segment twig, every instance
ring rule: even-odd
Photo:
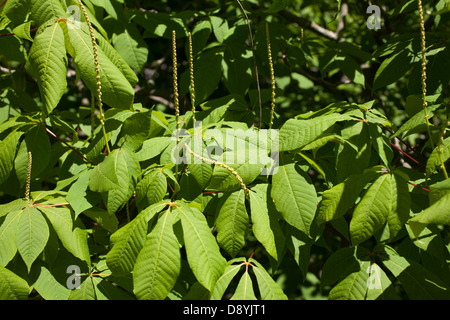
[[[73,151],[86,161],[90,163],[90,164],[94,164],[86,158],[83,154],[73,147],[71,146],[65,141],[59,137],[49,129],[46,127],[45,126],[45,130],[51,135],[58,140],[64,144]]]

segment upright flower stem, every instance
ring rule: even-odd
[[[270,69],[271,81],[272,96],[271,97],[271,105],[270,118],[269,127],[271,130],[273,123],[275,105],[276,87],[274,71],[274,67],[272,57],[270,38],[269,29],[268,24],[266,24],[266,36],[268,53],[268,57]]]
[[[193,52],[192,37],[191,32],[188,33],[189,45],[189,59],[190,79],[190,84],[189,88],[191,100],[192,109],[193,117],[192,115],[193,123],[194,128],[195,126],[196,119],[195,116],[195,88],[194,79]]]
[[[177,67],[177,63],[176,40],[176,32],[174,29],[172,32],[172,47],[173,77],[174,99],[175,114],[176,120],[176,136],[177,142],[178,144],[180,140],[179,136],[180,122],[179,118],[180,114],[179,109],[179,101],[178,84]],[[178,175],[178,160],[175,166],[175,173],[177,177]]]
[[[426,39],[424,15],[422,3],[422,0],[418,0],[419,15],[420,19],[421,41],[421,45],[422,63],[421,61],[422,69],[421,75],[422,91],[422,104],[425,115],[426,124],[429,138],[432,149],[434,150],[435,146],[431,134],[431,125],[429,119],[429,115],[427,110],[427,106],[426,95],[427,94],[426,81],[427,76],[426,73]],[[439,142],[436,150],[438,154],[439,159],[441,168],[443,171],[444,175],[448,180],[448,176],[442,156],[443,151]]]
[[[28,151],[28,164],[27,171],[26,184],[25,195],[25,199],[28,203],[29,202],[30,194],[31,176],[32,164],[32,155],[31,151]]]
[[[86,10],[81,0],[77,0],[82,10],[88,26],[90,33],[93,48],[95,69],[96,73],[97,99],[100,116],[100,120],[107,150],[109,155],[110,151],[109,142],[107,136],[104,121],[104,116],[102,108],[103,104],[102,102],[102,98],[100,74],[100,67],[98,58],[98,54],[97,45],[93,28]]]
[[[419,15],[420,19],[421,41],[421,53],[422,57],[421,62],[422,70],[421,74],[422,94],[422,105],[425,115],[426,124],[429,137],[432,148],[434,150],[434,143],[432,139],[429,119],[429,115],[427,110],[427,106],[426,95],[427,94],[426,81],[427,76],[426,75],[426,47],[425,28],[424,15],[423,13],[422,0],[418,0]]]

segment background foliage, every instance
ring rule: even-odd
[[[371,2],[381,7],[381,29],[369,29],[366,1],[243,1],[251,26],[251,39],[247,19],[237,1],[215,0],[195,1],[83,0],[96,40],[96,49],[92,46],[89,26],[76,0],[8,0],[1,2],[0,65],[0,299],[414,299],[450,299],[450,210],[450,186],[445,163],[450,156],[450,139],[448,134],[450,46],[449,1],[441,0],[423,1],[426,37],[426,75],[422,67],[422,47],[418,0]],[[279,129],[279,170],[272,176],[260,176],[261,167],[250,164],[257,150],[271,148],[245,141],[243,150],[223,150],[243,155],[243,164],[230,169],[210,162],[185,166],[172,164],[170,152],[177,142],[170,137],[179,124],[192,132],[193,122],[188,34],[192,34],[196,119],[226,135],[226,129],[269,129],[272,100],[275,96],[274,129]],[[174,100],[172,35],[175,30],[180,118],[176,116]],[[81,268],[80,290],[70,290],[67,286],[71,264]],[[101,84],[103,109],[98,109],[98,80]],[[267,37],[273,61],[274,82],[272,80]],[[98,79],[94,58],[99,60]]]

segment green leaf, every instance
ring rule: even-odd
[[[159,155],[163,152],[165,148],[167,148],[172,141],[171,137],[156,137],[145,140],[142,145],[141,150],[136,153],[136,157],[137,156],[139,161],[143,161],[154,158],[155,157]]]
[[[141,212],[130,222],[115,232],[110,239],[112,248],[108,253],[106,257],[106,263],[114,275],[123,276],[128,274],[133,270],[137,257],[145,242],[148,228],[148,222],[168,204],[167,201],[161,201],[150,206]]]
[[[228,23],[227,20],[220,18],[222,17],[215,16],[211,16],[210,19],[213,31],[214,34],[218,42],[223,42],[229,29]]]
[[[349,142],[343,146],[339,146],[336,169],[337,167],[337,181],[342,182],[348,177],[353,174],[359,174],[369,167],[372,152],[372,142],[370,136],[369,127],[363,122],[357,122],[341,130],[341,136]]]
[[[39,29],[29,53],[28,60],[26,66],[27,70],[36,78],[38,83],[44,105],[44,111],[46,115],[50,114],[52,110],[56,107],[65,91],[67,86],[67,67],[68,63],[65,45],[64,33],[59,23],[54,23],[51,27],[43,26]],[[49,7],[46,3],[43,7]]]
[[[258,241],[263,245],[266,250],[275,260],[279,260],[280,248],[277,248],[277,241],[283,241],[284,237],[283,233],[273,212],[269,212],[269,205],[266,194],[255,188],[256,192],[249,192],[249,198],[251,214],[252,228],[253,233]]]
[[[389,142],[389,138],[384,135],[381,128],[377,124],[369,123],[369,129],[371,140],[372,140],[374,149],[376,150],[380,158],[385,166],[388,167],[390,166],[393,159],[393,152]]]
[[[429,195],[430,205],[434,204],[436,202],[444,196],[450,193],[450,178],[445,180],[435,183],[429,186],[430,191]],[[1,217],[1,212],[0,215]]]
[[[113,233],[117,231],[119,222],[116,216],[117,215],[113,215],[109,214],[106,210],[97,207],[93,207],[84,211],[83,210],[83,215],[87,216],[88,217],[97,223],[104,229],[109,232]]]
[[[7,26],[12,27],[19,25],[23,23],[29,11],[30,5],[30,0],[10,0],[4,3],[2,14],[2,20],[5,16],[8,18],[4,20],[10,20],[11,23]]]
[[[132,105],[134,98],[134,91],[132,86],[125,76],[120,70],[108,57],[103,51],[101,47],[97,46],[98,57],[102,92],[102,101],[113,108],[125,109],[129,109]],[[94,61],[94,53],[90,36],[84,23],[80,29],[73,25],[68,20],[67,25],[64,29],[66,41],[67,50],[72,57],[76,69],[82,79],[91,92],[97,92],[96,71]]]
[[[322,277],[321,282],[322,287],[330,285],[339,281],[341,281],[351,274],[358,273],[361,269],[361,263],[365,261],[369,261],[369,250],[363,247],[357,246],[359,247],[345,247],[340,249],[335,252],[328,258],[323,267]]]
[[[222,248],[233,257],[237,255],[246,242],[246,234],[248,230],[249,223],[249,219],[245,205],[245,194],[243,190],[239,190],[224,196],[224,201],[219,210],[215,223],[217,230],[217,241]]]
[[[252,280],[248,272],[245,272],[242,276],[237,286],[236,290],[234,294],[230,300],[257,300],[254,293]]]
[[[399,255],[395,250],[388,246],[378,245],[375,250],[382,260],[382,262],[387,269],[398,279],[410,299],[431,300],[450,300],[450,287],[432,273],[416,262],[407,260],[407,259]]]
[[[387,238],[392,239],[403,226],[406,221],[409,217],[410,203],[410,197],[407,185],[405,180],[395,174],[383,174],[374,181],[363,198],[354,211],[352,219],[350,223],[350,233],[353,245],[358,244],[366,240],[387,223]]]
[[[441,166],[441,160],[443,164],[444,163],[450,158],[450,137],[448,137],[433,150],[430,156],[427,161],[426,168],[426,172],[428,177],[429,176],[435,172],[436,168]]]
[[[277,210],[282,215],[284,220],[294,227],[308,235],[310,232],[310,227],[315,215],[318,200],[314,186],[309,180],[309,177],[298,169],[294,163],[288,163],[278,167],[276,172],[272,178],[272,186],[271,195]]]
[[[25,263],[27,266],[29,272],[32,264],[43,250],[49,238],[49,229],[46,220],[38,210],[30,206],[26,206],[20,215],[19,221],[17,223],[16,242],[17,248]]]
[[[195,90],[195,105],[197,106],[204,101],[214,92],[220,81],[222,76],[222,68],[221,66],[224,54],[220,48],[214,48],[201,52],[198,56],[194,58],[194,68]],[[183,95],[189,92],[189,69],[180,75],[180,95]]]
[[[367,289],[366,300],[401,300],[397,293],[392,282],[380,266],[375,263],[371,263],[367,272],[369,276],[367,280]]]
[[[67,193],[66,199],[70,204],[75,213],[75,218],[81,213],[90,208],[100,201],[100,199],[94,195],[92,191],[88,190],[89,183],[92,170],[85,170],[79,174],[78,179],[72,184]]]
[[[126,29],[122,32],[118,34],[113,34],[112,39],[111,39],[114,46],[117,51],[130,66],[133,69],[139,72],[141,71],[147,61],[149,51],[146,42],[142,38],[138,30],[135,25],[130,23],[126,25]]]
[[[16,234],[19,220],[23,211],[23,204],[20,207],[13,210],[8,214],[3,222],[0,227],[0,265],[5,266],[13,259],[17,251],[16,238]]]
[[[96,295],[96,289],[95,287],[93,278],[88,276],[80,285],[77,289],[71,291],[69,298],[69,300],[96,300],[97,296]]]
[[[212,234],[208,225],[205,217],[199,210],[189,206],[180,201],[176,201],[176,209],[180,215],[182,226],[187,258],[192,271],[197,279],[204,287],[211,292],[217,280],[222,274],[226,264],[226,260],[222,256],[215,238]]]
[[[31,178],[38,177],[41,172],[46,168],[50,160],[51,154],[51,147],[49,138],[44,128],[39,124],[28,131],[25,138],[21,143],[14,163],[16,174],[22,186],[24,186],[26,181],[29,160],[28,156],[28,152],[31,152],[32,156],[32,163]]]
[[[140,148],[144,142],[149,137],[151,128],[155,125],[152,122],[152,111],[147,111],[143,112],[137,112],[128,117],[123,123],[118,144],[123,148],[130,150],[132,152],[134,152]]]
[[[67,14],[60,0],[31,0],[30,14],[31,19],[39,26],[43,25],[46,22],[53,18],[67,18]]]
[[[127,63],[117,51],[110,43],[108,40],[107,40],[94,29],[94,33],[99,45],[105,54],[111,61],[123,74],[133,87],[137,83],[139,79],[135,73]]]
[[[329,294],[328,299],[333,300],[364,300],[367,290],[367,286],[368,274],[366,270],[369,266],[370,262],[366,261],[361,264],[361,269],[348,275],[345,279],[340,282],[331,290]]]
[[[446,225],[450,225],[450,193],[448,193],[442,197],[432,205],[419,213],[409,220],[409,225],[416,224],[421,224],[425,225],[429,224]]]
[[[57,234],[61,242],[66,249],[76,257],[90,264],[90,255],[87,240],[87,231],[77,228],[73,229],[73,218],[70,209],[62,206],[53,207],[47,206],[45,202],[40,204],[37,208],[47,217]]]
[[[274,0],[270,6],[266,11],[266,12],[271,13],[275,13],[279,11],[283,10],[288,7],[292,4],[292,0]]]
[[[279,132],[279,143],[280,141],[279,151],[289,151],[301,148],[317,138],[327,129],[337,122],[351,119],[346,115],[342,115],[338,113],[327,115],[305,120],[294,119],[290,119],[284,123]]]
[[[246,258],[237,258],[230,260],[227,264],[223,273],[218,279],[211,294],[210,300],[220,300],[225,292],[230,283],[239,271],[242,265],[242,263],[238,265],[232,264],[238,262],[244,262]]]
[[[134,292],[138,299],[161,300],[165,299],[174,286],[180,272],[181,266],[181,257],[178,242],[173,229],[173,225],[175,213],[168,208],[159,218],[157,223],[153,230],[149,233],[141,251],[138,256],[136,262],[133,272]]]
[[[46,300],[68,300],[71,292],[70,289],[67,288],[65,283],[63,284],[57,281],[54,275],[51,270],[44,266],[41,266],[39,276],[35,283],[33,284],[33,288],[37,291],[42,298]]]
[[[148,37],[153,38],[162,37],[166,39],[171,39],[172,35],[172,30],[175,30],[177,37],[183,37],[187,36],[187,32],[186,28],[182,19],[166,13],[160,12],[153,12],[149,10],[143,11],[138,11],[134,11],[135,17],[134,15],[133,21],[142,26],[145,30],[144,34],[144,38]]]
[[[0,300],[27,300],[29,293],[31,289],[26,281],[11,271],[0,265]]]
[[[167,179],[165,174],[159,169],[157,169],[152,171],[141,180],[136,186],[136,196],[135,200],[138,208],[143,209],[150,205],[160,201],[163,199],[167,191]]]
[[[19,140],[23,133],[19,131],[15,131],[10,133],[7,137],[0,142],[0,150],[3,150],[0,154],[0,184],[4,182],[8,177],[13,169],[15,156],[17,147]]]
[[[381,65],[378,69],[375,75],[373,86],[372,90],[374,91],[381,88],[393,83],[405,75],[420,58],[412,52],[414,52],[411,48],[411,43],[406,48],[392,55],[388,58],[383,61]]]
[[[327,222],[338,218],[344,215],[356,201],[363,188],[372,180],[377,176],[373,173],[363,173],[365,174],[352,175],[343,182],[332,187],[324,192],[318,210],[318,223]]]
[[[288,298],[280,287],[267,272],[262,265],[252,258],[248,261],[253,263],[257,266],[252,269],[256,277],[257,282],[261,297],[262,300],[287,300]]]
[[[101,192],[107,192],[106,199],[107,209],[111,214],[115,212],[132,196],[136,182],[137,177],[140,172],[140,165],[134,154],[125,149],[116,149],[109,154],[104,160],[103,162],[96,166],[90,176],[89,187],[92,191]]]
[[[203,139],[208,140],[214,138],[215,144],[214,149],[204,155],[207,158],[213,158],[220,163],[225,164],[236,171],[242,179],[243,183],[247,185],[254,181],[261,173],[263,168],[270,163],[270,157],[268,157],[268,147],[263,135],[260,135],[257,130],[252,128],[247,130],[236,129],[230,130],[208,130],[207,134]],[[241,185],[239,181],[231,171],[221,166],[215,165],[211,179],[207,189],[211,190],[232,191],[240,189]]]
[[[400,136],[405,137],[415,132],[426,132],[426,124],[424,119],[425,115],[425,110],[421,110],[415,114],[408,119],[389,139],[393,139]],[[433,111],[437,109],[440,105],[432,105],[427,108],[428,115],[431,117],[434,115]]]
[[[252,52],[244,47],[232,43],[231,45],[227,46],[224,55],[224,59],[222,60],[222,64],[224,79],[224,83],[230,93],[235,93],[245,95],[249,88],[252,80],[252,68],[253,64],[252,57]],[[248,33],[248,30],[244,31]]]

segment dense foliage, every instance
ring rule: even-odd
[[[448,0],[421,0],[373,1],[372,11],[366,1],[246,0],[158,1],[116,0],[4,0],[0,8],[0,299],[450,299],[450,182],[445,165],[450,156],[450,138],[448,131],[450,64],[450,8]]]

